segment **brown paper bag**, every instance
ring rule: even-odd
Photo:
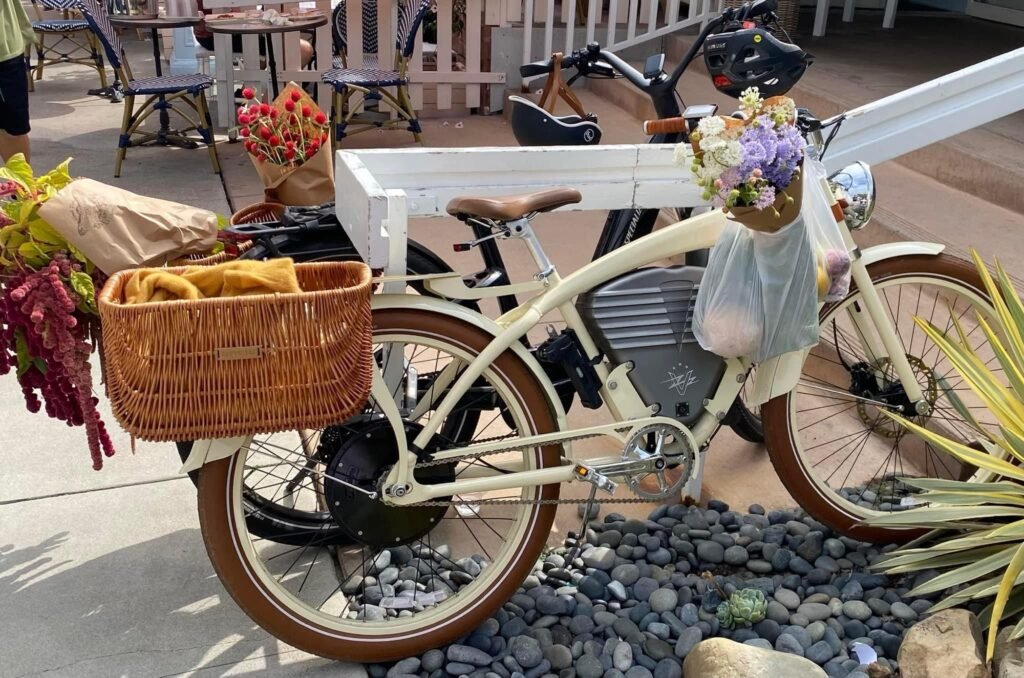
[[[285,167],[269,162],[253,162],[254,166],[265,188],[266,200],[292,206],[307,206],[318,205],[335,200],[335,193],[332,155],[329,146],[320,150],[310,159],[298,167]]]
[[[78,249],[103,272],[109,275],[128,268],[158,266],[191,254],[207,253],[215,246],[218,229],[217,216],[212,212],[164,200],[147,197],[85,178],[76,180],[64,188],[40,207],[39,214],[69,242]]]

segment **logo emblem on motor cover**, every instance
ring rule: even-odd
[[[662,382],[675,391],[679,397],[685,396],[688,387],[700,381],[694,374],[693,369],[679,362],[675,367],[667,371],[668,378]]]
[[[584,140],[589,143],[593,141],[595,137],[595,133],[593,129],[586,129],[583,136]]]

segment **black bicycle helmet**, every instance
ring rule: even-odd
[[[781,41],[765,28],[751,27],[714,35],[708,38],[704,47],[705,64],[715,86],[720,91],[737,99],[748,87],[757,87],[762,97],[781,95],[789,91],[801,77],[813,58],[797,45]]]
[[[554,116],[533,102],[525,98],[513,95],[508,98],[512,105],[511,124],[514,135],[518,143],[523,146],[595,145],[600,142],[602,132],[595,115],[591,114],[584,116],[576,115]]]

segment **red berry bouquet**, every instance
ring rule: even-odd
[[[242,90],[247,103],[237,109],[240,132],[250,157],[264,185],[267,199],[289,205],[315,205],[334,200],[333,166],[330,151],[329,120],[309,95],[295,83],[289,83],[273,103],[261,102],[250,87]]]
[[[67,160],[51,171],[37,178],[22,154],[15,154],[0,170],[0,375],[15,370],[30,413],[44,410],[51,417],[66,422],[68,426],[85,426],[94,469],[101,469],[103,455],[111,456],[114,452],[111,440],[97,410],[98,398],[94,395],[90,360],[95,344],[93,331],[98,328],[95,290],[102,275],[82,253],[69,243],[47,222],[38,215],[39,207],[71,181]]]

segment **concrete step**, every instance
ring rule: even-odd
[[[897,158],[896,162],[950,186],[1020,213],[1024,213],[1024,192],[1020,188],[1024,183],[1024,139],[1021,134],[1024,115],[1017,114],[968,131]],[[832,68],[823,61],[812,66],[791,93],[792,97],[823,119],[860,105],[870,98],[863,95],[867,86],[864,75],[845,76],[843,70]],[[694,35],[683,33],[670,36],[666,41],[667,64],[678,63],[693,41]],[[696,59],[690,68],[688,75],[699,73],[707,84],[707,89],[712,89],[702,59]]]

